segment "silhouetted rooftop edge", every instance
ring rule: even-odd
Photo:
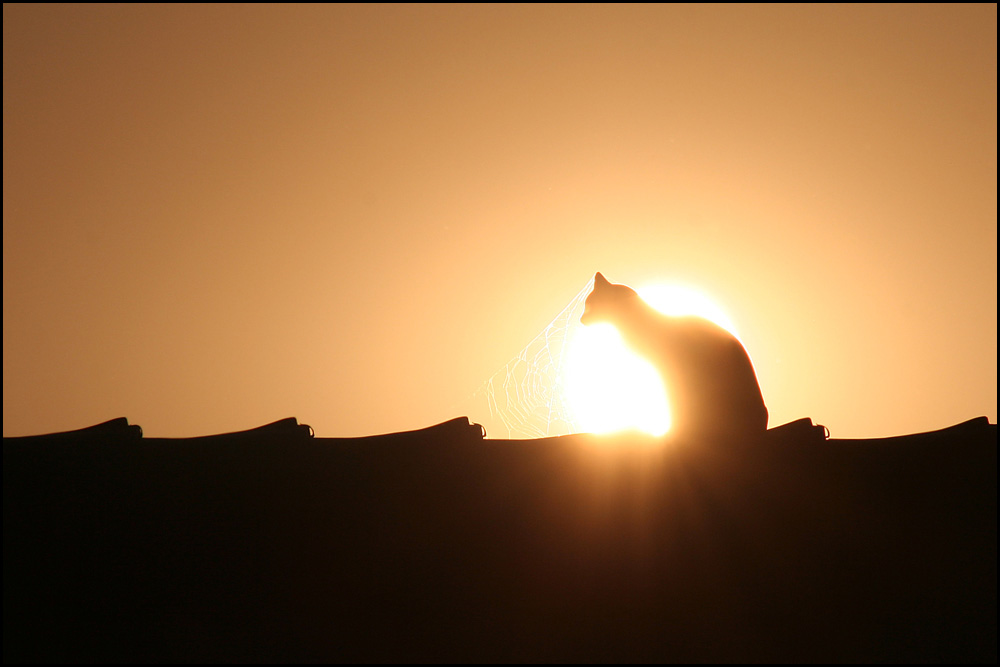
[[[187,438],[148,438],[122,418],[73,432],[3,439],[4,662],[371,662],[398,661],[667,662],[996,661],[996,425],[982,417],[932,432],[865,440],[828,440],[809,422],[795,423],[747,446],[651,446],[649,437],[574,435],[534,440],[490,440],[464,417],[416,431],[355,438],[317,438],[293,417],[242,432]]]
[[[68,441],[74,439],[132,440],[141,438],[145,440],[200,440],[248,438],[275,436],[309,437],[319,441],[373,441],[397,439],[414,439],[432,437],[454,438],[473,441],[487,439],[485,428],[466,417],[457,417],[441,423],[414,430],[362,436],[340,437],[317,437],[311,426],[299,423],[296,417],[290,417],[249,429],[208,435],[177,438],[146,437],[140,425],[129,424],[127,417],[119,417],[108,421],[74,430],[44,434],[4,438],[4,443],[17,444],[48,441]],[[767,429],[765,438],[786,441],[801,439],[808,441],[822,440],[859,442],[863,441],[878,442],[948,437],[961,433],[973,433],[993,426],[984,415],[947,427],[930,431],[872,438],[832,438],[824,426],[815,424],[807,417]],[[620,438],[656,439],[656,437],[630,432],[599,435],[584,433],[538,438],[488,438],[494,442],[538,442],[547,440],[573,438],[599,438],[605,440]]]

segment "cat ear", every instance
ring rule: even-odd
[[[599,272],[597,272],[594,279],[595,285],[610,285],[609,281]]]

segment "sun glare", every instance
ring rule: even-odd
[[[656,436],[666,434],[671,424],[666,389],[659,374],[653,366],[628,348],[615,328],[608,324],[597,324],[590,326],[578,325],[570,343],[566,361],[566,395],[577,429],[598,434],[627,430],[638,430]],[[665,314],[673,316],[696,315],[712,321],[738,336],[733,322],[712,299],[700,291],[682,286],[658,284],[639,289],[640,296],[653,307]]]
[[[711,321],[725,329],[738,338],[740,337],[733,322],[723,310],[713,299],[702,292],[693,288],[678,285],[656,284],[637,290],[644,301],[659,311],[667,315],[678,316],[695,315]]]
[[[589,327],[579,326],[570,346],[567,362],[567,398],[579,429],[587,432],[606,433],[630,429],[635,429],[655,435],[661,435],[669,431],[670,419],[664,386],[659,374],[653,366],[627,348],[618,331],[611,324],[595,324]]]

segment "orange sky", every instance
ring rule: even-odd
[[[939,428],[977,415],[997,416],[996,6],[195,6],[5,6],[3,10],[3,435],[55,432],[125,415],[152,436],[204,435],[296,416],[322,436],[359,435],[421,427],[458,415],[455,408],[563,308],[597,269],[616,282],[681,281],[713,294],[730,313],[754,359],[773,425],[808,415],[840,437],[882,436]]]

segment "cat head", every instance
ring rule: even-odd
[[[599,272],[595,274],[593,291],[586,298],[584,311],[581,317],[581,324],[588,325],[601,322],[615,322],[628,310],[633,308],[639,297],[634,290],[625,285],[611,283]]]

